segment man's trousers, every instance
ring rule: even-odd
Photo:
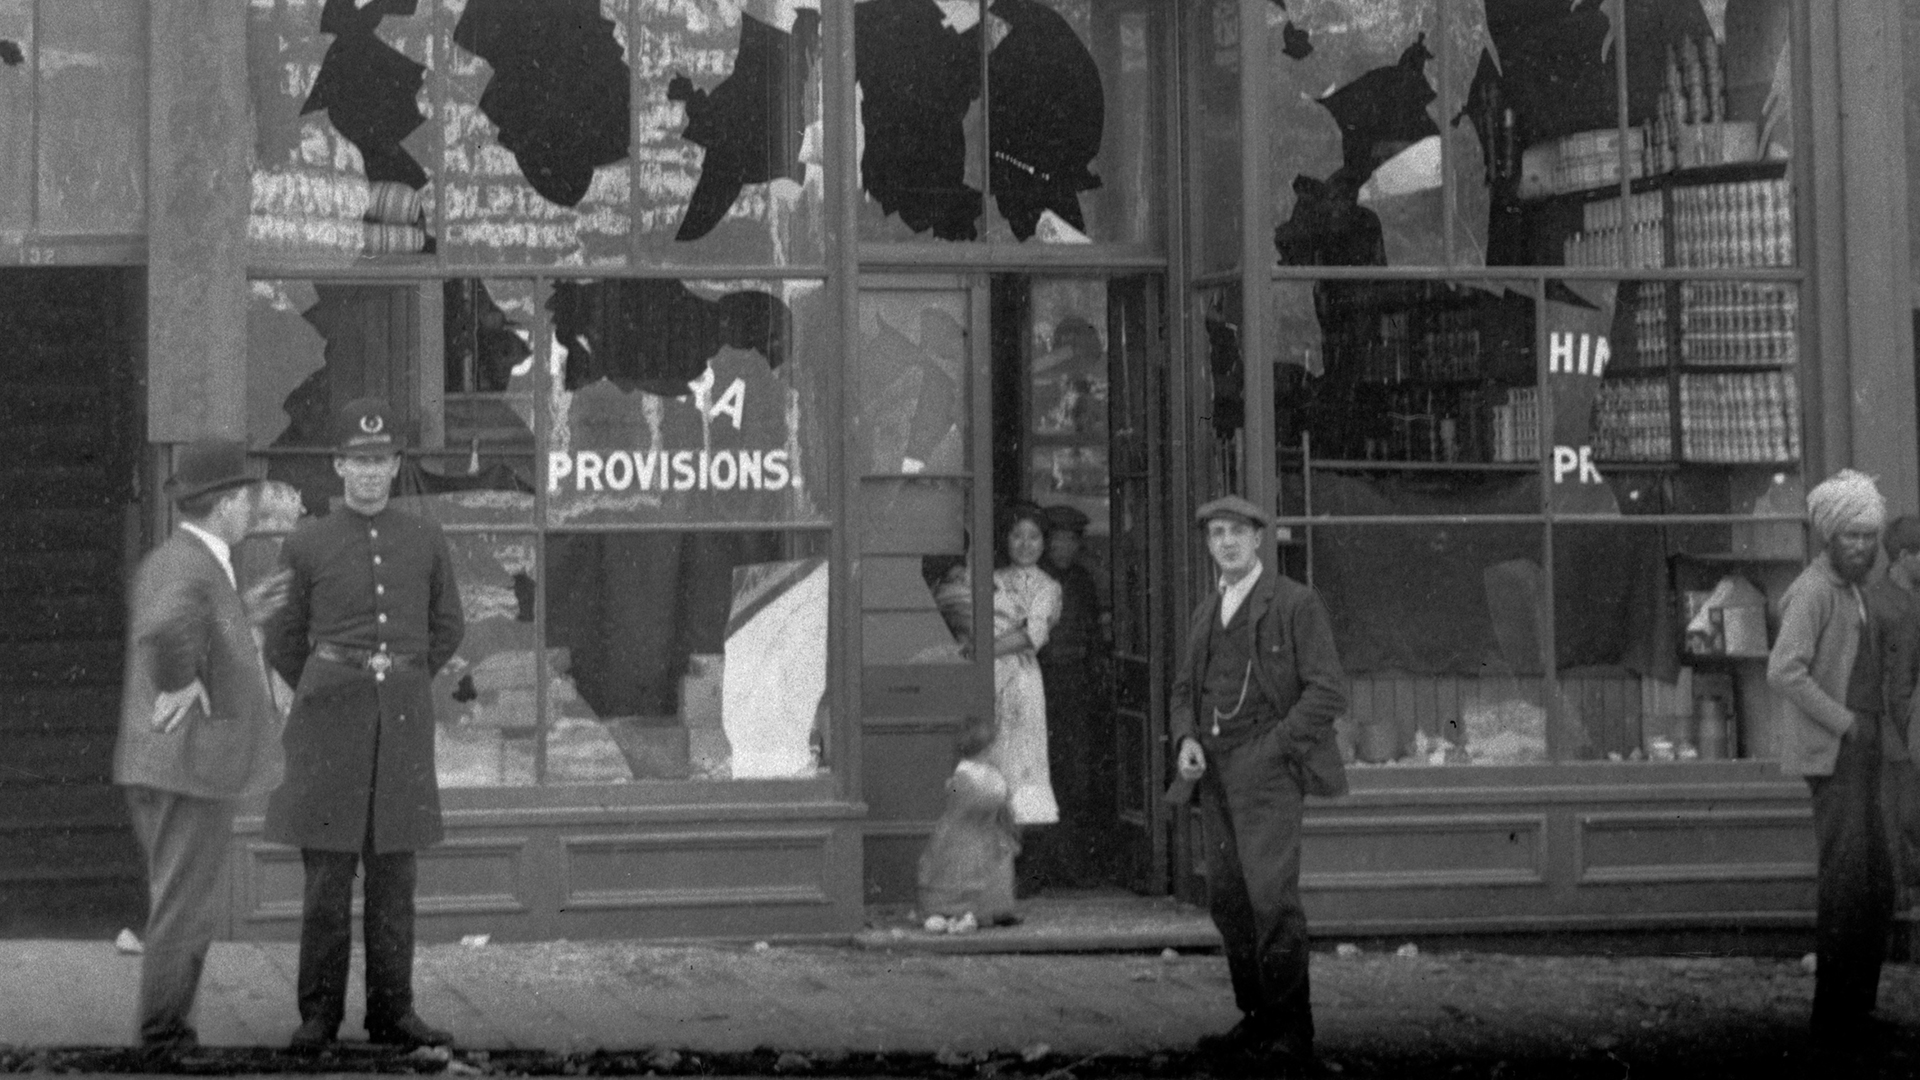
[[[1282,758],[1283,726],[1275,720],[1259,735],[1237,746],[1207,746],[1208,765],[1199,785],[1207,854],[1206,865],[1211,915],[1223,938],[1237,1005],[1264,1032],[1297,1052],[1311,1052],[1313,1034],[1309,984],[1309,952],[1306,920],[1299,893],[1303,791]]]
[[[369,835],[368,846],[359,853],[303,849],[305,887],[297,982],[298,1009],[303,1022],[317,1019],[330,1028],[337,1028],[343,1019],[351,956],[353,884],[358,866],[365,866],[363,932],[366,949],[366,1024],[369,1030],[391,1026],[412,1013],[412,978],[417,863],[414,851],[374,853]]]
[[[1891,922],[1894,899],[1890,851],[1879,798],[1881,761],[1878,716],[1862,713],[1842,741],[1832,776],[1807,778],[1812,794],[1817,853],[1816,975],[1811,1027],[1815,1039],[1847,1039],[1873,1010]]]
[[[197,1039],[190,1017],[202,972],[224,905],[217,899],[231,844],[234,809],[230,801],[194,797],[137,785],[126,788],[133,827],[146,856],[150,912],[144,937],[137,1011],[138,1037],[143,1045],[191,1044]]]

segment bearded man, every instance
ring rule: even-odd
[[[1847,468],[1814,488],[1807,500],[1811,523],[1824,547],[1785,592],[1779,634],[1768,661],[1768,682],[1789,704],[1781,763],[1782,772],[1805,777],[1811,791],[1817,849],[1816,978],[1809,1031],[1816,1050],[1845,1056],[1867,1048],[1894,902],[1890,855],[1878,793],[1883,760],[1880,727],[1888,721],[1879,649],[1862,588],[1875,563],[1886,503],[1871,477]]]

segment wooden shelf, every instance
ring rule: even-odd
[[[1631,179],[1629,191],[1634,194],[1671,188],[1681,188],[1720,183],[1732,183],[1778,179],[1786,175],[1788,161],[1783,159],[1763,159],[1758,161],[1736,162],[1686,168]],[[1519,198],[1518,203],[1523,207],[1546,206],[1563,203],[1581,203],[1619,196],[1620,186],[1617,181],[1607,185]]]

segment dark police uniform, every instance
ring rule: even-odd
[[[268,803],[265,837],[301,848],[307,876],[297,991],[304,1034],[312,1024],[329,1041],[342,1018],[351,948],[351,895],[356,863],[365,863],[368,1031],[386,1031],[410,1017],[416,850],[441,840],[442,824],[435,768],[432,676],[454,655],[465,629],[448,543],[437,524],[389,507],[370,517],[342,505],[324,518],[305,519],[282,548],[282,562],[290,571],[289,600],[266,635],[269,661],[296,690],[285,732],[286,779]]]
[[[1311,1057],[1313,1034],[1309,987],[1307,926],[1299,895],[1303,796],[1345,794],[1347,783],[1331,724],[1345,708],[1344,681],[1324,603],[1311,588],[1263,567],[1250,592],[1224,627],[1220,621],[1221,595],[1216,591],[1195,611],[1170,699],[1170,733],[1176,749],[1186,737],[1198,740],[1206,757],[1206,770],[1198,782],[1206,844],[1206,868],[1211,915],[1222,935],[1237,1005],[1245,1018],[1223,1041],[1249,1046],[1276,1046],[1304,1058]],[[1265,517],[1236,497],[1202,507],[1201,522],[1224,511],[1264,526]]]

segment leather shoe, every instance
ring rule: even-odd
[[[368,1024],[369,1043],[414,1048],[425,1046],[432,1047],[452,1046],[454,1039],[450,1033],[430,1026],[416,1014],[410,1013],[389,1024]]]
[[[199,1045],[196,1032],[191,1028],[184,1028],[162,1035],[146,1035],[142,1037],[141,1048],[143,1052],[152,1055],[178,1055],[192,1052],[198,1049]]]
[[[1196,1041],[1195,1048],[1197,1052],[1207,1055],[1218,1055],[1246,1053],[1263,1047],[1272,1039],[1263,1026],[1250,1015],[1246,1015],[1227,1031],[1202,1036]]]
[[[318,1051],[331,1045],[336,1041],[338,1022],[329,1022],[319,1018],[310,1018],[302,1022],[292,1036],[289,1043],[290,1049],[298,1051]]]

